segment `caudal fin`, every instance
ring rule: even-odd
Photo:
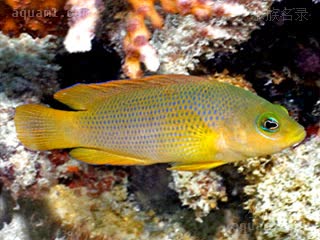
[[[17,107],[14,119],[17,135],[18,139],[28,148],[35,150],[46,150],[64,148],[70,148],[76,146],[75,140],[71,133],[73,132],[71,128],[72,128],[72,112],[70,112],[52,109],[41,105],[33,104],[28,104]]]

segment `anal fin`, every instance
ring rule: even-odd
[[[145,160],[144,160],[126,156],[119,155],[105,151],[96,149],[84,148],[76,148],[71,150],[69,154],[73,157],[81,161],[91,164],[102,165],[102,164],[119,165],[146,165],[151,164],[153,163]]]
[[[167,169],[169,170],[186,171],[193,171],[204,170],[214,168],[225,164],[228,162],[221,161],[217,161],[215,162],[211,162],[193,163],[186,163],[176,164],[169,168]]]

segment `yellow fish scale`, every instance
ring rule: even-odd
[[[195,84],[166,86],[155,89],[144,89],[137,91],[133,91],[109,97],[102,103],[83,113],[77,119],[77,124],[79,128],[81,143],[80,145],[101,149],[106,149],[114,152],[158,162],[165,161],[196,161],[213,160],[215,149],[207,144],[207,140],[213,138],[217,135],[216,132],[228,113],[226,109],[231,107],[232,100],[232,96],[228,90],[229,85],[223,84],[211,84],[193,83]],[[223,94],[227,95],[224,97],[220,96]],[[209,154],[212,158],[208,159]]]

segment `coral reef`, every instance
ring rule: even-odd
[[[52,218],[49,213],[47,207],[44,203],[44,201],[35,200],[31,198],[24,198],[22,197],[17,200],[12,199],[9,191],[2,189],[0,196],[1,201],[5,206],[5,210],[4,214],[6,218],[2,223],[0,231],[0,239],[10,240],[14,240],[45,239],[60,239],[63,235],[61,229],[57,224],[52,221]]]
[[[57,47],[56,39],[49,36],[42,39],[32,39],[29,35],[23,34],[18,39],[12,39],[0,34],[0,100],[0,120],[1,118],[0,131],[1,135],[0,144],[1,151],[0,156],[0,176],[2,181],[6,187],[11,189],[13,195],[18,195],[18,193],[29,187],[37,185],[38,186],[46,187],[51,180],[48,176],[50,167],[45,160],[47,153],[37,153],[30,151],[26,151],[16,138],[14,133],[15,131],[13,120],[14,110],[17,105],[30,102],[39,102],[44,95],[51,94],[58,89],[57,76],[58,66],[52,63],[54,56],[53,52]],[[37,181],[37,177],[40,173],[43,175],[42,181]]]
[[[102,194],[93,198],[88,195],[86,191],[91,188],[86,188],[82,187],[71,189],[63,185],[57,185],[51,188],[49,193],[46,197],[47,204],[49,209],[57,221],[61,222],[61,225],[72,230],[73,237],[82,238],[88,238],[92,239],[105,236],[108,239],[137,239],[142,234],[144,223],[136,217],[137,213],[127,200],[127,192],[124,182],[119,182],[108,191],[106,191]],[[122,180],[126,181],[126,177]]]
[[[59,43],[56,37],[50,36],[40,39],[34,39],[27,34],[21,34],[19,38],[10,38],[0,33],[0,85],[1,91],[3,91],[9,96],[20,96],[25,93],[35,96],[39,98],[47,94],[52,94],[58,90],[57,72],[61,68],[53,62]]]
[[[143,1],[129,0],[128,2],[132,5],[133,11],[128,14],[127,21],[126,35],[123,42],[123,48],[125,52],[126,56],[125,61],[123,66],[125,74],[133,78],[141,77],[142,73],[140,69],[140,62],[143,62],[147,69],[152,71],[156,71],[160,64],[158,58],[157,58],[155,49],[149,44],[149,40],[151,35],[146,26],[144,22],[146,17],[150,20],[152,25],[157,28],[161,28],[163,24],[163,20],[156,10],[154,5],[156,1],[152,0]],[[170,4],[166,5],[170,7]]]
[[[160,1],[165,12],[172,13],[167,15],[165,20],[158,14],[153,5],[155,1],[138,1],[130,0],[133,8],[127,19],[126,35],[123,48],[126,56],[123,67],[126,75],[132,78],[137,78],[142,74],[139,62],[143,62],[147,70],[156,71],[161,63],[160,68],[160,73],[182,73],[187,74],[189,70],[194,70],[195,65],[199,62],[198,58],[203,57],[207,59],[212,57],[216,51],[235,51],[234,46],[248,39],[251,31],[257,28],[257,24],[262,18],[268,14],[272,1],[227,1],[223,2],[205,1],[171,1],[170,4],[166,1]],[[149,18],[152,26],[159,29],[155,31],[150,42],[151,34],[147,29],[143,19]]]
[[[256,239],[318,239],[320,234],[320,229],[319,198],[320,180],[319,178],[320,140],[319,136],[315,136],[294,149],[289,149],[268,158],[254,159],[247,161],[244,165],[240,167],[240,171],[244,172],[251,184],[246,187],[245,192],[251,197],[246,203],[246,207],[252,213]]]
[[[226,190],[222,183],[222,177],[218,175],[215,171],[205,170],[206,171],[187,172],[172,171],[173,179],[173,183],[170,187],[179,193],[179,197],[183,205],[187,206],[195,211],[196,219],[201,222],[202,220],[201,218],[208,215],[211,210],[217,208],[217,202],[220,201],[224,202],[228,200],[227,199]]]
[[[103,2],[100,0],[99,1],[95,0],[68,0],[67,3],[68,13],[69,17],[68,20],[70,27],[66,36],[64,42],[65,47],[68,52],[80,52],[87,51],[91,50],[91,41],[95,35],[95,29],[101,13],[103,10]]]
[[[21,215],[17,214],[16,213],[13,217],[12,221],[7,225],[6,223],[2,230],[1,228],[0,235],[1,239],[6,240],[11,240],[22,239],[26,240],[30,239],[29,237],[27,225],[25,220]]]
[[[221,73],[217,73],[205,76],[210,79],[214,79],[216,81],[222,82],[226,82],[238,87],[242,88],[255,93],[255,91],[253,88],[251,83],[247,81],[246,81],[244,77],[240,75],[230,75],[228,71],[226,70],[225,70]]]
[[[61,0],[39,1],[18,1],[6,0],[0,2],[0,28],[6,36],[0,33],[0,145],[0,177],[2,190],[0,194],[0,239],[130,239],[171,240],[188,239],[192,240],[213,239],[217,240],[236,239],[316,239],[319,235],[319,137],[320,133],[319,126],[319,42],[306,29],[316,29],[315,10],[306,9],[314,21],[313,27],[297,26],[295,22],[268,21],[261,31],[255,32],[249,44],[237,45],[248,40],[253,29],[257,29],[270,9],[271,1],[158,1],[99,1]],[[139,168],[117,168],[90,166],[70,158],[66,151],[35,152],[25,149],[16,139],[13,121],[14,109],[17,105],[37,102],[52,103],[47,97],[59,89],[58,81],[64,87],[77,82],[104,81],[114,77],[99,74],[97,69],[90,71],[82,62],[90,62],[94,65],[102,65],[102,72],[119,71],[118,67],[99,57],[102,50],[108,52],[112,46],[126,62],[124,66],[129,76],[142,74],[145,69],[162,73],[203,74],[228,69],[232,75],[243,74],[230,78],[226,72],[209,76],[254,91],[274,102],[284,104],[306,127],[310,139],[297,147],[272,156],[251,159],[241,164],[240,170],[250,184],[245,189],[249,199],[245,206],[252,214],[242,208],[244,176],[234,174],[235,168],[231,165],[210,171],[194,173],[173,172],[174,181],[170,184],[178,193],[168,188],[168,182],[173,178],[164,165]],[[64,45],[72,47],[69,51],[77,51],[90,48],[92,38],[102,46],[88,55],[66,54],[68,64],[62,66],[63,73],[73,69],[69,75],[59,80],[58,72],[60,68],[55,59],[63,40],[49,35],[67,36]],[[238,12],[211,12],[213,7],[230,4],[239,5]],[[304,1],[295,6],[286,1],[281,9],[277,0],[274,10],[305,8]],[[220,66],[201,66],[209,58]],[[192,4],[178,9],[177,5],[166,4],[186,2]],[[79,40],[79,34],[86,34],[85,38]],[[296,29],[304,29],[297,36]],[[253,84],[244,81],[243,75]],[[48,16],[40,16],[47,10]],[[307,35],[309,40],[301,41]],[[231,61],[235,55],[238,61]],[[83,28],[83,24],[91,23]]]
[[[248,233],[247,235],[247,232],[242,230],[241,228],[224,227],[222,228],[221,228],[219,232],[215,235],[215,239],[218,240],[248,240],[252,239]]]
[[[135,202],[132,196],[128,196],[126,186],[117,183],[110,191],[94,197],[87,194],[88,189],[83,187],[71,189],[63,185],[57,185],[50,189],[50,193],[45,198],[50,212],[53,214],[55,221],[59,222],[68,232],[68,239],[127,239],[156,240],[160,239],[165,240],[171,239],[174,240],[185,239],[189,240],[208,239],[224,240],[229,239],[241,239],[245,240],[250,239],[249,231],[240,225],[237,209],[232,209],[216,211],[208,215],[202,224],[193,220],[194,214],[188,210],[182,209],[169,213],[157,214],[151,210],[145,211],[141,210]]]
[[[159,214],[171,212],[174,212],[180,209],[181,205],[177,192],[176,192],[168,186],[172,180],[172,176],[171,171],[167,170],[168,166],[165,164],[158,164],[154,165],[151,165],[146,168],[140,166],[130,167],[129,190],[133,194],[136,201],[142,210],[152,210]]]
[[[16,198],[20,195],[28,192],[24,190],[29,189],[31,195],[39,189],[46,188],[50,185],[52,181],[50,168],[50,164],[47,160],[47,153],[36,153],[31,151],[27,151],[13,134],[15,131],[13,119],[14,113],[14,108],[19,105],[25,102],[21,101],[8,99],[4,92],[0,92],[0,117],[1,121],[0,128],[0,132],[2,137],[0,141],[0,146],[1,150],[0,157],[0,179],[6,188],[10,189],[12,195]],[[39,179],[39,175],[43,176]]]
[[[213,58],[216,52],[236,52],[235,46],[249,39],[252,31],[258,27],[259,20],[268,14],[271,1],[257,1],[251,2],[243,1],[241,6],[247,13],[234,16],[220,16],[212,17],[211,20],[199,22],[192,16],[167,15],[163,30],[156,30],[151,41],[158,51],[158,55],[161,60],[160,73],[177,73],[186,74],[195,70],[195,66],[202,60]]]
[[[252,232],[250,228],[252,228],[249,223],[243,222],[240,221],[238,216],[233,211],[227,210],[226,209],[225,214],[226,215],[227,215],[226,219],[227,223],[223,225],[221,225],[216,229],[218,229],[214,237],[214,239],[219,240],[250,240],[252,239],[251,232]]]
[[[126,75],[132,78],[140,77],[143,73],[140,62],[144,64],[147,70],[155,72],[160,68],[160,73],[187,73],[192,70],[199,61],[199,57],[207,59],[212,57],[216,51],[235,51],[234,46],[248,39],[251,32],[256,29],[262,18],[268,14],[272,0],[264,1],[230,1],[218,2],[209,0],[201,1],[192,0],[188,1],[169,1],[165,0],[159,1],[163,11],[157,11],[158,6],[155,0],[139,1],[133,0],[113,2],[109,0],[101,1],[66,0],[37,1],[14,1],[6,0],[0,4],[0,29],[9,36],[17,36],[21,33],[28,33],[36,37],[43,37],[49,34],[65,36],[64,45],[69,52],[86,51],[91,50],[91,41],[96,34],[98,39],[110,41],[118,49],[124,60],[123,70]],[[152,34],[148,29],[145,19],[150,20],[150,24],[157,29]],[[168,13],[165,19],[161,16],[163,12]],[[70,27],[68,30],[67,23]]]
[[[104,192],[99,195],[94,197],[87,193],[88,188],[83,187],[71,189],[63,185],[57,185],[51,189],[45,200],[51,213],[56,221],[60,223],[68,232],[68,239],[112,239],[116,240],[127,239],[147,239],[188,239],[193,240],[197,239],[190,234],[178,223],[171,222],[169,217],[160,219],[153,211],[141,211],[132,199],[128,196],[126,184],[118,182],[109,192]],[[122,179],[126,182],[126,178]]]

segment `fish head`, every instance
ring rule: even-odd
[[[259,102],[261,104],[249,106],[244,112],[243,110],[238,112],[238,116],[235,116],[236,121],[233,119],[228,125],[232,124],[229,128],[226,141],[228,141],[227,145],[243,156],[243,158],[247,157],[267,155],[280,151],[291,146],[296,145],[302,141],[306,135],[304,128],[300,124],[290,117],[287,110],[282,106],[265,101]]]
[[[300,143],[305,137],[306,133],[303,127],[297,122],[289,116],[287,109],[279,105],[274,104],[270,105],[268,102],[268,106],[263,107],[263,109],[266,108],[266,110],[257,115],[255,123],[255,129],[258,135],[261,140],[261,144],[265,142],[265,143],[269,145],[266,150],[270,153],[281,150],[296,144]]]

